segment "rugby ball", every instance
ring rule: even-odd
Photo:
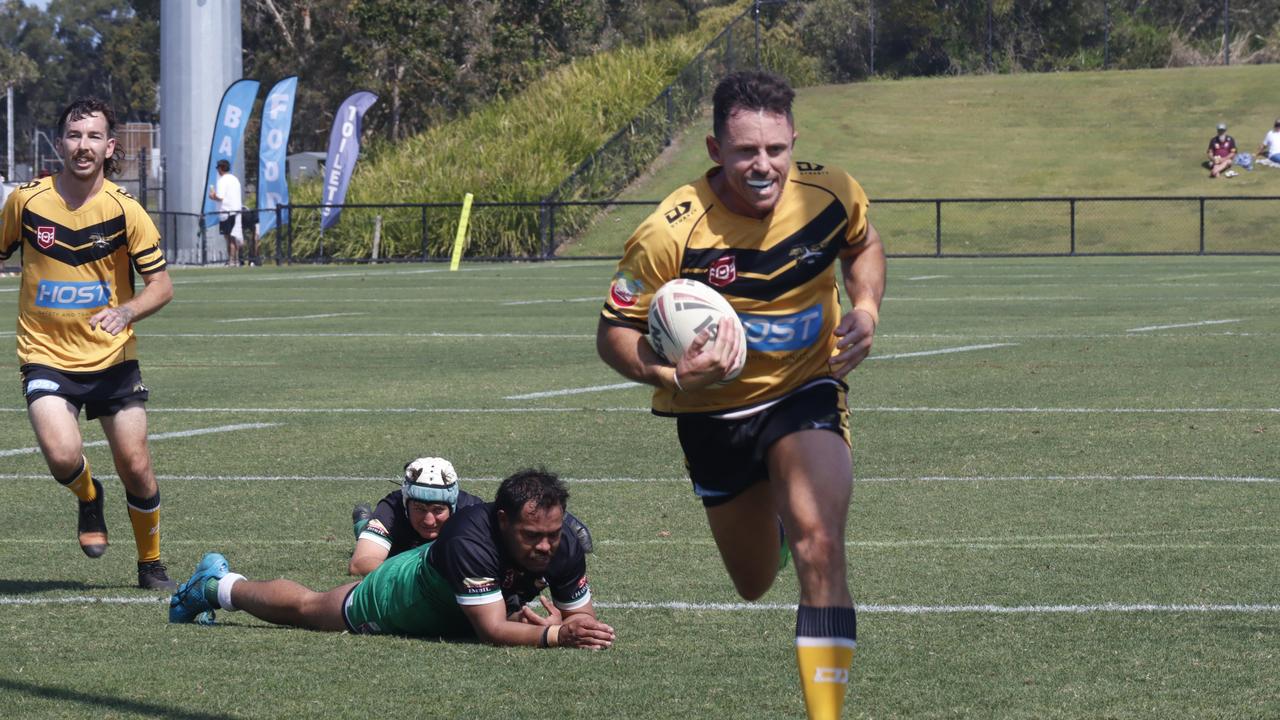
[[[655,351],[671,363],[676,364],[696,337],[707,327],[713,332],[710,347],[714,342],[720,319],[726,316],[731,317],[738,327],[740,352],[738,364],[726,374],[724,381],[734,380],[740,374],[746,358],[746,334],[734,309],[720,293],[704,283],[688,279],[678,278],[665,283],[654,294],[648,313],[648,341]]]

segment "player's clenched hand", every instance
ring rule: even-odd
[[[560,646],[590,649],[606,649],[612,646],[616,635],[612,627],[586,615],[576,615],[571,617],[560,626],[556,643]]]
[[[128,327],[134,316],[133,311],[124,306],[105,308],[91,317],[89,321],[90,328],[99,328],[114,336]]]
[[[716,328],[707,328],[700,333],[689,346],[677,365],[676,370],[680,389],[687,391],[703,388],[721,380],[740,363],[739,325],[729,317],[722,317]]]
[[[837,337],[836,352],[828,361],[834,376],[842,378],[860,364],[870,353],[875,331],[875,321],[870,313],[864,310],[855,308],[844,316],[834,332]]]

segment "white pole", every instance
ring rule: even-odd
[[[14,182],[14,124],[13,120],[14,110],[14,101],[13,88],[11,85],[7,87],[6,93],[7,109],[6,114],[7,136],[6,168],[7,172],[6,176],[6,180],[10,182]]]

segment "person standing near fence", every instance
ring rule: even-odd
[[[796,134],[791,108],[794,92],[784,80],[772,74],[749,71],[730,74],[719,83],[713,95],[713,132],[705,141],[714,166],[701,178],[669,195],[628,240],[598,324],[597,349],[602,359],[625,377],[654,386],[653,413],[673,417],[695,494],[699,495],[723,562],[739,595],[753,601],[769,590],[789,551],[794,557],[800,592],[794,646],[809,719],[826,720],[840,717],[856,642],[856,614],[848,584],[844,540],[853,483],[845,377],[870,353],[885,283],[885,257],[880,237],[867,218],[867,197],[855,180],[835,167],[791,160]],[[720,291],[741,317],[747,333],[748,358],[737,380],[723,382],[734,358],[718,349],[738,347],[737,324],[722,319],[711,347],[705,330],[673,367],[645,342],[648,308],[657,289],[673,278],[699,279]],[[847,291],[853,310],[841,315],[839,285]]]
[[[241,181],[231,172],[230,162],[221,158],[216,165],[218,176],[215,186],[210,186],[209,197],[219,203],[219,228],[227,243],[228,265],[234,267],[239,265],[239,250],[243,243],[242,212],[243,206]]]
[[[104,177],[118,172],[115,150],[115,116],[106,102],[84,97],[70,104],[60,116],[57,143],[64,165],[60,173],[23,185],[10,195],[0,216],[0,262],[21,248],[22,270],[16,339],[24,392],[35,436],[53,477],[74,494],[79,502],[77,539],[85,556],[102,557],[108,545],[103,486],[91,473],[78,424],[82,406],[89,420],[99,419],[123,485],[138,555],[137,578],[139,587],[172,592],[175,588],[160,560],[159,492],[147,445],[147,420],[144,404],[150,395],[140,376],[133,324],[159,310],[172,299],[173,291],[158,233],[146,211],[121,188]],[[134,273],[143,278],[143,290],[135,291]]]

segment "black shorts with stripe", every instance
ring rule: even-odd
[[[149,391],[142,383],[138,361],[129,360],[102,371],[86,373],[67,372],[43,365],[27,364],[21,366],[23,388],[28,406],[42,396],[52,395],[64,398],[78,409],[84,408],[88,420],[114,415],[130,403],[148,401]]]
[[[741,417],[684,414],[677,416],[677,430],[694,490],[707,508],[728,502],[754,484],[768,479],[767,452],[774,442],[794,432],[815,429],[828,430],[841,436],[848,446],[850,441],[846,395],[848,387],[836,379],[824,378],[804,386],[758,412]]]

